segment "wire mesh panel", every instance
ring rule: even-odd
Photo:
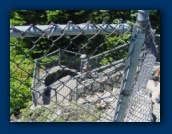
[[[160,35],[157,34],[155,38],[155,42],[157,46],[158,51],[157,60],[155,61],[160,62]]]
[[[147,89],[147,85],[148,81],[151,77],[156,60],[158,51],[157,50],[156,48],[154,31],[151,29],[150,25],[148,25],[145,37],[146,37],[143,46],[142,51],[139,58],[139,63],[137,67],[137,71],[135,76],[135,80],[132,91],[132,95],[131,95],[127,111],[125,119],[126,122],[151,122],[153,121],[153,117],[152,115],[153,111],[152,96],[152,91],[149,89]]]
[[[121,23],[114,25],[102,23],[103,24],[93,24],[89,22],[81,25],[77,25],[70,22],[65,25],[57,25],[52,23],[48,26],[32,26],[34,25],[20,27],[16,26],[10,28],[11,35],[10,42],[10,106],[11,114],[18,118],[18,121],[23,122],[112,122],[114,116],[119,95],[119,90],[122,78],[125,61],[128,51],[128,41],[131,35],[130,31],[131,29],[130,25],[123,23]],[[82,54],[86,55],[85,60],[81,59]]]

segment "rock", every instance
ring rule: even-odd
[[[58,67],[54,67],[49,70],[44,71],[47,73],[45,74],[44,72],[43,76],[45,77],[44,82],[45,86],[48,86],[58,80],[68,75],[70,76],[74,76],[77,75],[77,71],[73,69],[70,69],[65,67],[61,67],[57,66]]]

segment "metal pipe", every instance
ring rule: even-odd
[[[98,25],[89,24],[65,25],[45,25],[27,26],[10,26],[10,37],[20,37],[24,36],[29,37],[36,37],[44,34],[49,37],[50,36],[60,36],[64,31],[66,35],[77,35],[81,33],[82,32],[87,35],[92,35],[96,34],[99,29],[100,31],[99,35],[100,34],[109,34],[113,32],[113,33],[120,34],[125,33],[131,29],[131,26],[127,24],[123,23],[124,24],[96,24]]]
[[[62,51],[68,53],[78,55],[82,55],[80,54],[79,54],[76,52],[71,51],[63,49],[62,50]]]
[[[35,61],[33,73],[33,77],[31,90],[32,94],[32,99],[34,106],[37,106],[38,92],[36,90],[37,87],[36,86],[38,82],[38,72],[39,74],[37,65],[38,61],[36,59]]]
[[[92,73],[100,70],[105,69],[109,67],[114,66],[118,64],[122,65],[120,63],[124,62],[125,60],[126,59],[122,59],[111,63],[97,68],[90,71],[90,73]],[[87,73],[83,73],[81,74],[80,74],[76,76],[74,76],[75,79],[82,76],[83,75]]]
[[[58,65],[61,66],[61,51],[63,50],[59,49],[58,58]]]
[[[60,49],[59,49],[57,50],[56,50],[50,53],[46,54],[43,56],[37,59],[39,61],[45,57],[47,57],[58,52]]]
[[[123,122],[125,117],[126,112],[130,96],[132,91],[132,87],[134,82],[134,77],[136,73],[137,66],[139,61],[139,56],[141,52],[142,46],[145,40],[146,28],[146,27],[149,22],[149,10],[140,10],[139,9],[136,23],[133,28],[133,31],[131,39],[131,43],[129,49],[128,56],[126,62],[123,79],[121,87],[121,93],[122,97],[119,98],[117,110],[114,119],[114,121],[119,122]]]
[[[124,47],[130,44],[128,43],[126,44],[124,44],[112,49],[101,53],[96,55],[89,58],[89,60],[94,58],[100,56],[107,54],[114,51]]]

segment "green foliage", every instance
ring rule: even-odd
[[[61,23],[65,20],[67,20],[68,16],[68,14],[64,13],[67,11],[59,10],[52,10],[54,11],[50,10],[48,10],[46,11],[47,17],[48,22],[52,22],[57,23],[55,22],[60,23]]]
[[[156,30],[156,34],[157,32],[159,35],[160,31],[160,10],[152,10],[150,13],[150,19],[152,28]]]
[[[32,61],[26,58],[25,59],[25,55],[18,54],[19,52],[15,49],[11,47],[9,48],[11,49],[10,56],[10,92],[10,108],[17,111],[21,109],[22,108],[26,107],[28,102],[31,100],[31,93],[30,91],[32,79],[33,69],[33,65]]]
[[[122,35],[118,35],[110,36],[111,37],[107,36],[106,37],[106,42],[105,42],[107,50],[115,49],[116,48],[128,42],[131,36],[131,34],[126,34]],[[125,58],[127,55],[127,49],[125,48],[124,49],[116,50],[115,50],[108,54],[104,55],[102,55],[103,58],[100,63],[102,65],[106,65],[116,61],[122,58]]]
[[[101,65],[105,65],[110,64],[110,60],[111,62],[113,58],[108,56],[108,58],[106,57],[104,57],[100,63]]]
[[[23,25],[27,22],[21,18],[20,13],[15,11],[11,11],[10,14],[10,26]],[[15,18],[15,19],[14,20],[14,18]]]
[[[58,59],[57,53],[56,55],[52,55],[47,57],[42,58],[41,63],[45,64],[49,64],[53,61]]]
[[[107,50],[109,50],[113,48],[117,47],[124,44],[124,43],[128,42],[131,36],[131,32],[130,34],[119,35],[109,36],[106,37],[106,43],[105,41],[107,48]]]
[[[39,108],[38,108],[34,110],[26,109],[22,109],[20,110],[21,114],[20,120],[22,121],[20,122],[53,122],[51,121],[56,122],[63,122],[64,120],[60,117],[55,117],[56,116],[53,111],[52,109],[52,112],[49,108],[43,107]],[[54,120],[49,120],[52,119],[53,119],[54,118]]]
[[[39,66],[37,66],[41,69],[39,71],[40,73],[43,68],[45,70],[52,67],[53,66],[58,65],[58,52],[54,54],[49,56],[43,57],[40,61],[39,59],[38,63]]]
[[[29,24],[38,25],[45,24],[46,16],[45,10],[12,10],[10,13],[10,25],[13,26],[20,25],[18,26],[23,25],[31,25]]]

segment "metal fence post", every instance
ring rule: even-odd
[[[78,94],[78,78],[76,78],[76,83],[75,96],[75,101],[77,104]]]
[[[138,14],[136,22],[133,28],[133,31],[130,43],[128,54],[126,61],[125,67],[124,74],[121,86],[121,94],[120,98],[118,102],[117,110],[115,114],[114,121],[119,122],[123,122],[124,120],[127,108],[127,107],[132,90],[132,88],[134,81],[134,77],[136,73],[137,66],[139,61],[139,56],[141,52],[142,46],[145,40],[146,27],[149,22],[149,14],[150,10],[138,10]]]
[[[59,53],[58,57],[59,55],[58,60],[58,65],[61,66],[61,49],[59,49],[59,52],[58,55]]]
[[[38,65],[37,67],[38,63],[38,60],[35,60],[35,63],[33,73],[33,81],[31,90],[32,94],[32,100],[35,107],[37,106],[37,102],[39,97],[39,95],[37,91],[37,87],[39,76]]]
[[[96,57],[96,66],[95,70],[97,68],[98,64],[98,57]]]

